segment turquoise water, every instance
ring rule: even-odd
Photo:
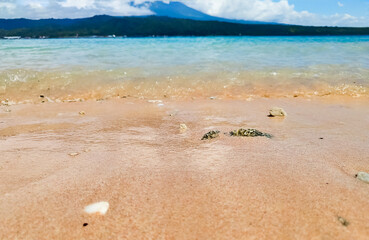
[[[105,69],[128,68],[164,69],[174,67],[189,67],[202,70],[210,70],[214,67],[220,67],[226,70],[251,70],[267,68],[289,68],[308,67],[320,65],[345,65],[356,67],[369,68],[369,36],[356,37],[343,37],[217,37],[195,38],[132,38],[110,39],[57,39],[35,40],[0,40],[1,70],[23,68],[36,69],[40,70],[54,68],[70,69],[74,67],[79,67]]]
[[[29,83],[35,89],[43,89],[48,83],[55,93],[67,89],[71,91],[79,90],[92,91],[97,89],[120,88],[142,85],[147,95],[154,87],[153,82],[162,88],[172,84],[173,88],[189,88],[203,84],[222,85],[239,89],[243,87],[251,94],[250,88],[265,88],[285,85],[299,90],[304,89],[317,90],[317,85],[332,88],[347,84],[366,89],[369,85],[369,36],[345,36],[343,37],[193,37],[159,38],[117,38],[113,39],[101,38],[79,39],[8,40],[0,40],[0,85],[4,89],[2,95],[5,97],[15,91],[15,87],[26,89]]]

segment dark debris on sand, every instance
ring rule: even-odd
[[[218,130],[215,131],[211,131],[207,133],[203,136],[201,140],[208,140],[216,138],[219,136],[220,131],[216,131]]]
[[[272,135],[267,133],[264,133],[258,130],[254,129],[246,129],[240,128],[240,129],[232,131],[228,133],[225,133],[225,135],[241,137],[263,137],[272,138]],[[214,130],[216,131],[211,131],[207,133],[203,136],[201,140],[208,140],[216,138],[219,136],[220,131]]]
[[[267,133],[264,133],[256,129],[241,129],[243,128],[229,132],[230,136],[247,137],[256,137],[263,136],[268,138],[272,138],[272,135]]]

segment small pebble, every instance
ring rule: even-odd
[[[282,117],[287,116],[287,114],[284,110],[284,109],[277,107],[273,107],[270,111],[269,109],[269,113],[268,117]]]
[[[79,115],[84,116],[82,115],[86,115],[87,114],[83,111],[81,111],[80,110]]]
[[[340,223],[344,226],[348,226],[349,224],[349,222],[345,219],[342,217],[338,216],[338,218],[337,218]]]
[[[79,153],[70,153],[67,155],[74,157],[79,155]]]
[[[185,125],[187,124],[180,124],[180,131],[185,131],[189,128]]]
[[[92,204],[85,207],[84,210],[85,212],[89,214],[93,214],[98,213],[102,215],[105,215],[109,208],[109,203],[107,202],[98,202],[93,204]]]

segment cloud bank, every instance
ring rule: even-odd
[[[324,26],[369,26],[369,18],[365,17],[357,17],[346,14],[322,15],[311,13],[307,11],[296,11],[295,6],[291,4],[286,0],[272,1],[274,0],[193,0],[187,0],[186,3],[190,6],[211,15],[227,18],[248,20],[252,20],[274,22],[293,24]]]
[[[347,14],[321,15],[305,11],[297,11],[294,6],[286,0],[281,0],[277,1],[273,0],[181,0],[179,1],[191,7],[213,16],[235,19],[263,21],[307,25],[336,26],[369,26],[369,17],[358,17]],[[148,15],[152,14],[149,9],[143,6],[139,8],[131,5],[132,0],[0,0],[0,18],[18,18],[22,17],[35,19],[46,18],[76,18],[89,17],[94,15],[105,14],[116,16],[129,16]],[[136,0],[132,2],[139,4],[146,1],[144,0]],[[170,2],[167,0],[163,2]]]

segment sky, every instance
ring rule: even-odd
[[[369,0],[265,0],[178,0],[191,7],[208,14],[214,16],[235,19],[252,20],[306,25],[323,26],[353,26],[358,27],[362,26],[369,27]],[[88,17],[100,14],[106,14],[116,16],[128,16],[147,15],[151,14],[150,10],[143,6],[139,8],[134,7],[129,3],[134,0],[0,0],[0,18],[29,18],[33,19],[48,18],[77,18]],[[135,0],[134,2],[139,4],[148,0]],[[170,0],[164,0],[165,3]]]

